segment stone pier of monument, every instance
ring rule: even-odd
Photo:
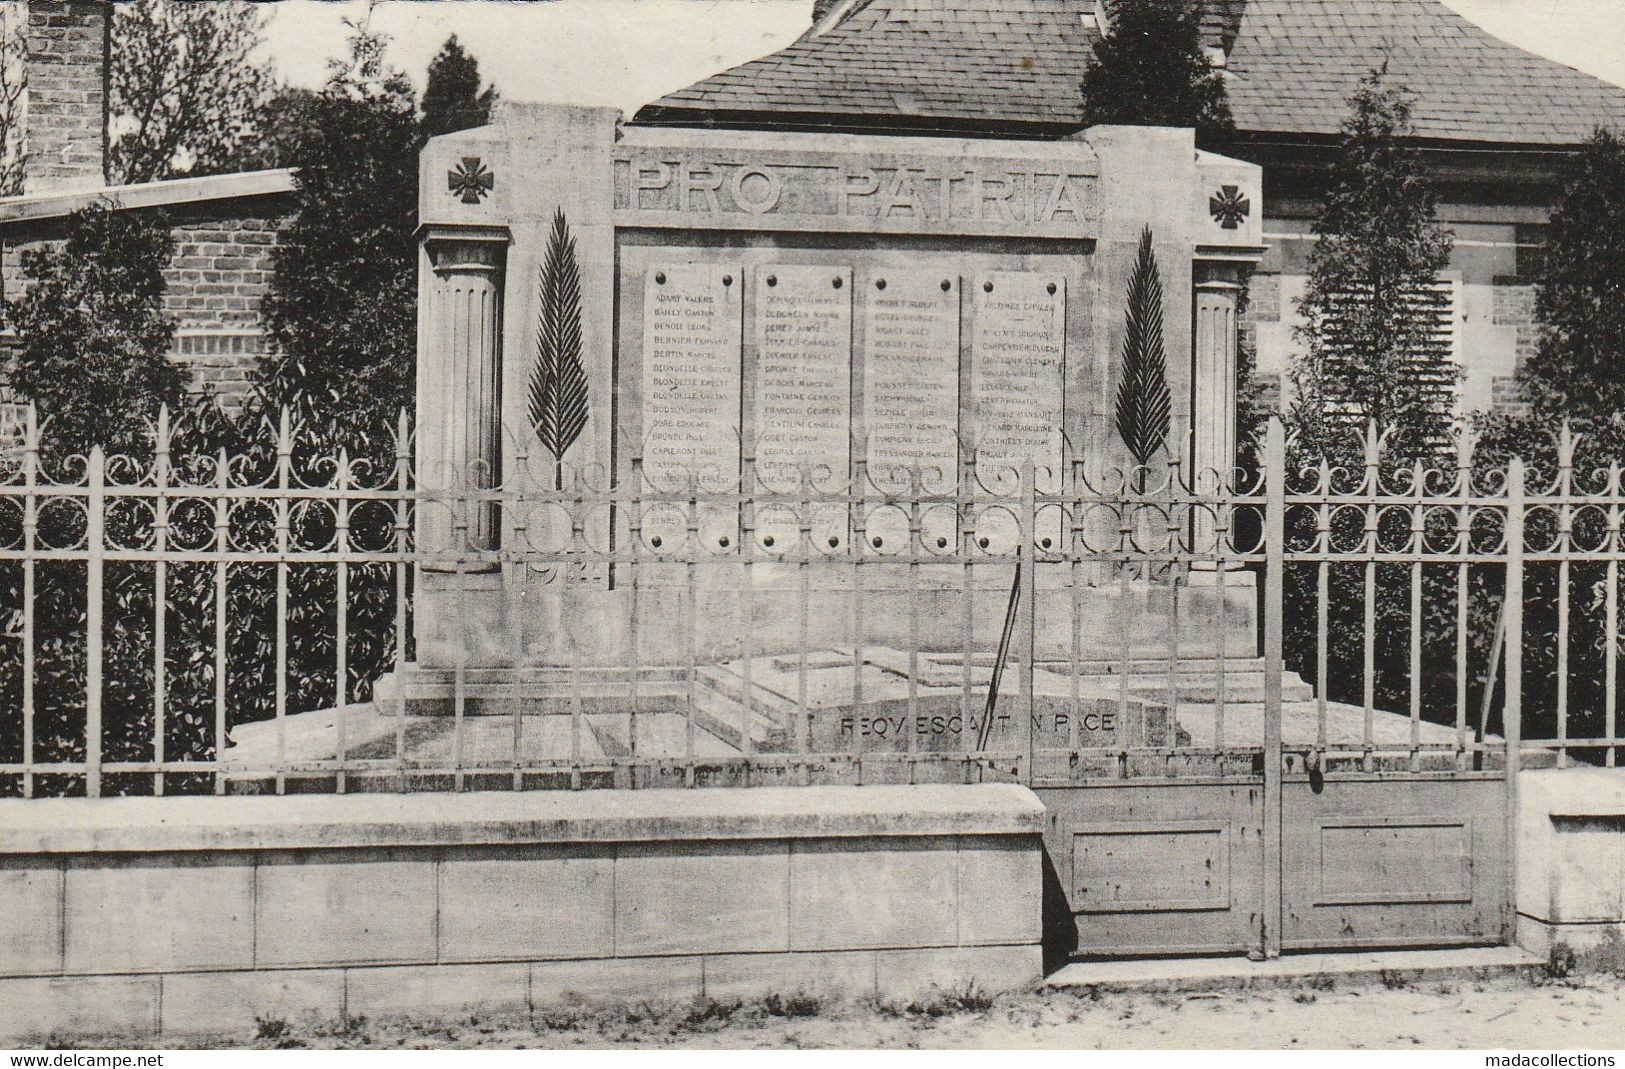
[[[1069,139],[1044,142],[676,129],[627,125],[610,109],[507,105],[491,125],[433,139],[422,152],[419,361],[416,460],[420,487],[504,487],[517,471],[577,479],[591,488],[738,484],[743,472],[763,483],[795,470],[834,485],[904,467],[952,475],[969,448],[983,473],[1030,465],[1041,482],[1075,461],[1092,480],[1129,464],[1113,422],[1127,283],[1142,232],[1150,229],[1162,281],[1173,459],[1215,483],[1235,462],[1236,304],[1261,248],[1259,168],[1196,149],[1191,130],[1099,126]],[[980,657],[997,647],[1012,580],[1010,567],[894,564],[879,556],[855,575],[832,570],[805,591],[797,567],[767,554],[743,573],[727,549],[740,519],[727,509],[700,509],[700,540],[712,555],[692,570],[678,559],[613,569],[530,569],[514,557],[574,537],[610,546],[635,534],[608,508],[571,518],[519,495],[472,508],[419,507],[414,662],[379,691],[435,706],[446,702],[454,668],[472,690],[501,688],[516,669],[613,672],[635,664],[655,681],[685,666],[858,648]],[[1038,569],[1034,660],[1054,664],[1255,658],[1257,595],[1248,571],[1191,572],[1177,582],[1124,582],[1098,567]],[[563,244],[574,262],[586,420],[558,464],[530,428],[540,325],[553,307]],[[856,535],[839,507],[810,509],[813,540],[834,546]],[[646,512],[635,535],[655,547],[686,535],[686,518]],[[758,515],[759,546],[796,542],[798,518]],[[872,517],[865,542],[907,542],[907,523]]]

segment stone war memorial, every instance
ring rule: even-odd
[[[1251,469],[1236,438],[1237,314],[1261,248],[1259,168],[1197,150],[1191,130],[1100,126],[1050,142],[625,125],[607,109],[505,105],[489,125],[431,139],[421,153],[417,411],[389,473],[315,464],[290,476],[293,432],[282,429],[271,482],[241,463],[204,468],[205,482],[134,475],[93,448],[80,482],[35,479],[35,437],[0,492],[23,540],[1,551],[46,575],[67,559],[85,582],[84,752],[5,765],[21,789],[0,803],[0,1038],[250,1030],[303,1017],[535,1015],[549,1006],[838,993],[892,1000],[1111,980],[1151,964],[1259,978],[1286,953],[1342,951],[1369,970],[1381,948],[1408,948],[1401,970],[1432,968],[1446,948],[1477,970],[1612,955],[1623,929],[1617,884],[1594,876],[1621,855],[1615,708],[1593,729],[1542,719],[1521,658],[1541,654],[1537,599],[1523,594],[1556,570],[1618,563],[1578,522],[1546,538],[1553,516],[1619,516],[1625,497],[1526,478],[1517,457],[1486,487],[1468,473],[1385,486],[1371,436],[1363,481],[1290,471],[1283,424],[1270,420]],[[109,737],[100,703],[123,664],[103,655],[104,568],[133,560],[212,579],[214,628],[155,627],[150,750]],[[1375,690],[1377,611],[1363,603],[1364,704],[1304,683],[1329,680],[1330,570],[1408,573],[1407,692]],[[1462,592],[1475,569],[1499,580],[1501,686],[1469,706],[1469,600],[1454,598],[1453,663],[1422,647],[1425,569]],[[248,677],[220,630],[232,592],[257,576],[282,619],[268,620],[272,715],[232,722],[230,682]],[[332,687],[292,704],[289,623],[312,617],[334,623]],[[352,653],[351,612],[393,620],[392,667],[366,694]],[[65,501],[87,518],[77,549],[34,537]],[[1287,664],[1287,606],[1318,618],[1315,649]],[[213,655],[212,696],[199,692],[167,668]],[[182,751],[164,720],[184,713],[211,743]],[[1318,603],[1290,605],[1288,569],[1322,588]],[[21,649],[50,652],[25,612]]]
[[[508,712],[518,687],[527,712],[581,712],[606,753],[679,754],[698,741],[716,752],[957,750],[1022,732],[987,696],[1020,587],[1022,487],[1052,499],[1072,486],[1126,486],[1133,466],[1114,423],[1129,276],[1147,234],[1161,281],[1170,429],[1148,476],[1212,494],[1229,484],[1235,459],[1236,304],[1261,249],[1258,167],[1195,149],[1190,130],[1100,127],[1057,142],[734,132],[625,125],[608,109],[513,105],[486,127],[433,139],[420,162],[421,294],[416,458],[420,488],[414,662],[380,683],[381,708],[402,697],[416,714]],[[1141,572],[1075,559],[1029,569],[1035,731],[1107,742],[1173,735],[1162,708],[1120,702],[1117,685],[1067,666],[1258,655],[1253,575],[1236,566]],[[1102,546],[1119,537],[1117,514],[1047,506],[1032,518],[1041,551],[1081,535]],[[1141,517],[1132,536],[1149,548],[1169,521]],[[1201,513],[1180,536],[1211,539],[1215,514]]]

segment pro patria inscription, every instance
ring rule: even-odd
[[[928,232],[1085,238],[1094,236],[1099,213],[1097,179],[1092,168],[1083,162],[858,155],[761,150],[737,154],[684,148],[623,150],[615,159],[615,205],[626,224],[704,225],[727,229],[795,229],[876,232]]]

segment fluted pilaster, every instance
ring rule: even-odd
[[[503,326],[502,295],[506,257],[506,241],[430,234],[424,239],[430,266],[425,337],[428,350],[420,355],[417,440],[419,486],[443,494],[443,504],[419,510],[419,550],[446,557],[497,549],[499,538],[497,502],[473,500],[470,495],[495,488],[501,479],[501,338]]]

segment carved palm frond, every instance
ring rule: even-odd
[[[1116,400],[1116,428],[1136,466],[1147,466],[1167,440],[1171,419],[1171,398],[1167,383],[1163,331],[1163,297],[1159,271],[1152,248],[1152,233],[1148,227],[1142,231],[1137,258],[1127,289],[1127,308],[1121,366],[1121,378]]]
[[[555,214],[539,281],[539,315],[536,339],[536,356],[528,386],[528,416],[540,441],[559,463],[584,429],[588,412],[588,383],[581,359],[581,311],[580,280],[574,241],[561,208]]]

